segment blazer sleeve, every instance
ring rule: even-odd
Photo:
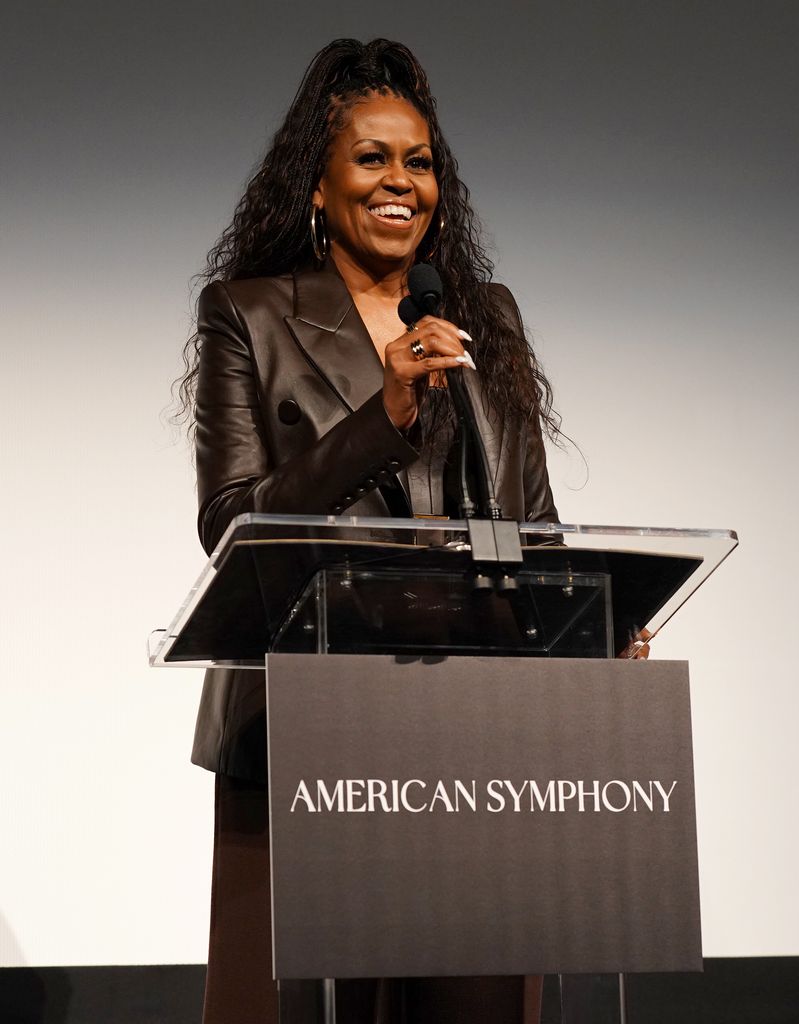
[[[200,351],[196,398],[196,454],[199,509],[198,530],[203,547],[209,554],[218,543],[234,516],[248,512],[299,514],[340,514],[350,505],[416,459],[419,454],[387,416],[380,391],[339,422],[310,447],[287,461],[277,460],[262,417],[248,333],[223,282],[213,282],[201,292],[198,313]]]
[[[526,447],[523,473],[524,507],[525,520],[531,522],[558,522],[559,518],[551,490],[546,463],[546,455],[539,412],[535,410],[526,424]],[[510,290],[505,285],[493,285],[513,325],[526,344],[526,337],[519,308]]]

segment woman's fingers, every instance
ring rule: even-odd
[[[426,315],[416,323],[411,331],[407,331],[387,346],[386,353],[409,356],[414,359],[411,346],[421,346],[427,355],[453,356],[465,355],[464,342],[471,341],[470,335],[455,325],[442,319]]]
[[[430,356],[423,358],[414,360],[413,370],[415,379],[426,374],[441,370],[458,368],[464,365],[468,365],[466,356]]]
[[[638,632],[636,641],[637,649],[633,657],[641,659],[648,659],[650,652],[650,646],[648,642],[652,637],[652,633],[644,627]]]
[[[464,347],[464,341],[470,340],[468,334],[449,322],[436,317],[424,316],[414,327],[386,346],[383,394],[384,406],[393,423],[400,429],[408,429],[415,419],[418,411],[417,384],[430,374],[464,366],[475,367],[472,357]]]
[[[459,352],[454,352],[445,346],[425,346],[420,344],[422,348],[410,349],[413,363],[422,368],[433,360],[446,358],[454,361],[454,366],[467,366],[476,371],[476,366],[470,353],[465,349]],[[442,367],[438,366],[434,368],[440,369]]]
[[[402,367],[416,376],[424,372],[429,360],[439,358],[452,358],[456,360],[455,365],[466,365],[476,370],[472,356],[464,346],[464,339],[458,338],[452,325],[445,324],[445,329],[435,322],[412,332],[407,332],[387,346],[385,352],[386,366]],[[440,364],[433,368],[442,369]]]
[[[649,630],[644,627],[637,631],[634,638],[630,641],[625,649],[620,653],[618,657],[626,659],[648,659],[650,652],[650,646],[648,642],[653,635]]]

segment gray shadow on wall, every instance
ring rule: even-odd
[[[0,968],[26,966],[26,958],[19,942],[2,911],[0,911]]]

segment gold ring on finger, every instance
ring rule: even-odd
[[[425,349],[421,342],[417,339],[411,342],[410,348],[413,355],[416,360],[421,360],[425,359],[427,354]]]

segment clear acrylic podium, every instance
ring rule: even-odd
[[[523,561],[474,564],[465,521],[314,517],[246,514],[234,520],[168,629],[154,632],[149,640],[151,665],[233,666],[261,671],[267,652],[488,654],[500,656],[605,658],[620,653],[644,626],[654,635],[738,544],[733,532],[584,526],[557,524],[518,524]]]
[[[466,521],[292,516],[248,514],[234,520],[169,628],[154,632],[150,639],[150,663],[155,666],[229,666],[263,672],[267,653],[406,655],[605,659],[619,656],[644,628],[656,634],[738,544],[732,531],[577,526],[564,524],[508,524],[521,546],[507,545],[507,535],[479,551]],[[622,965],[618,983],[594,976],[562,979],[563,1021],[625,1021]],[[318,984],[318,1015],[327,1022],[335,1019],[334,985],[329,981]],[[297,1003],[285,1019],[300,1020]]]

